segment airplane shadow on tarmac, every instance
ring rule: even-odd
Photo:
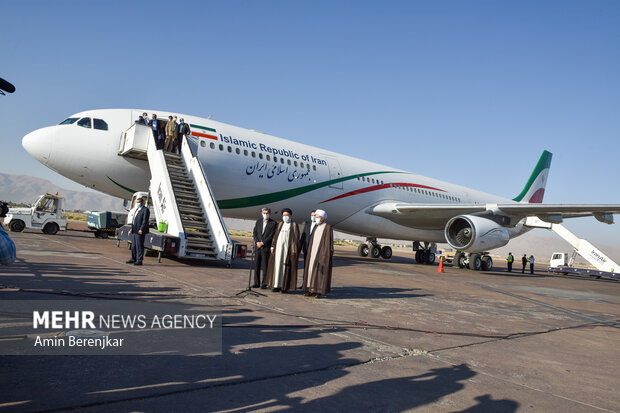
[[[325,328],[321,326],[279,325],[259,324],[263,318],[260,313],[228,309],[225,313],[222,354],[215,356],[1,356],[2,373],[0,377],[0,403],[28,402],[12,406],[13,411],[53,410],[90,407],[92,411],[163,411],[206,412],[222,410],[246,412],[262,409],[282,411],[401,411],[430,404],[465,388],[467,380],[478,374],[465,364],[426,370],[417,368],[414,375],[403,372],[403,377],[369,381],[340,388],[348,380],[339,380],[351,374],[351,369],[359,369],[360,374],[347,379],[362,381],[366,377],[375,378],[369,363],[375,356],[359,342],[342,340],[341,334],[346,332],[346,328]],[[514,412],[520,404],[512,400],[493,400],[487,393],[476,397],[477,404],[461,412]]]
[[[405,288],[357,287],[350,286],[344,287],[333,287],[329,295],[329,299],[393,299],[412,298],[432,296],[434,294],[420,294],[412,293],[412,291],[420,290],[422,289],[416,288],[411,289]]]
[[[154,295],[173,292],[178,290],[177,288],[161,287],[144,287],[145,281],[140,279],[140,286],[126,279],[119,279],[118,276],[129,276],[134,275],[139,277],[140,273],[104,267],[94,264],[71,264],[28,261],[18,258],[17,262],[10,267],[10,274],[1,274],[0,279],[0,284],[9,287],[18,286],[23,290],[49,290],[68,291],[77,294],[98,294],[123,295],[132,297]],[[175,300],[183,297],[180,295],[174,295]]]

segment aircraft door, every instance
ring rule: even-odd
[[[330,180],[342,178],[342,171],[339,163],[336,158],[326,157],[326,160],[328,164],[330,176]],[[330,188],[343,189],[343,185],[342,181],[329,185]]]

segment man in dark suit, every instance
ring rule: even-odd
[[[152,114],[152,118],[149,122],[149,125],[152,129],[153,135],[155,142],[157,150],[162,150],[164,146],[165,135],[164,128],[161,121],[158,119],[156,114]]]
[[[266,281],[265,282],[268,262],[270,255],[270,250],[277,224],[274,220],[270,218],[270,208],[262,208],[262,217],[256,221],[253,233],[253,237],[255,244],[255,266],[254,283],[253,288],[261,287],[263,289],[267,288]],[[262,270],[262,283],[260,274]]]
[[[189,124],[185,123],[183,118],[181,118],[179,123],[178,126],[178,131],[176,143],[176,147],[178,150],[179,155],[181,153],[181,149],[183,138],[191,133],[190,129]]]
[[[136,202],[136,210],[134,215],[130,232],[132,235],[132,243],[131,248],[132,256],[130,260],[125,262],[129,264],[133,263],[135,265],[142,265],[144,250],[143,246],[145,237],[149,230],[150,211],[144,204],[144,199],[140,198]]]

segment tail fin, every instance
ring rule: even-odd
[[[545,150],[542,154],[535,168],[521,193],[512,200],[525,203],[542,203],[552,158],[552,153]]]

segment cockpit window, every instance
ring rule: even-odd
[[[79,118],[68,118],[66,119],[60,123],[59,124],[59,125],[63,125],[72,124],[76,122]]]
[[[103,130],[108,130],[108,126],[106,122],[104,120],[95,118],[93,122],[94,128],[94,129]]]
[[[77,124],[79,126],[87,128],[91,128],[91,118],[89,118],[85,117],[80,119]]]

